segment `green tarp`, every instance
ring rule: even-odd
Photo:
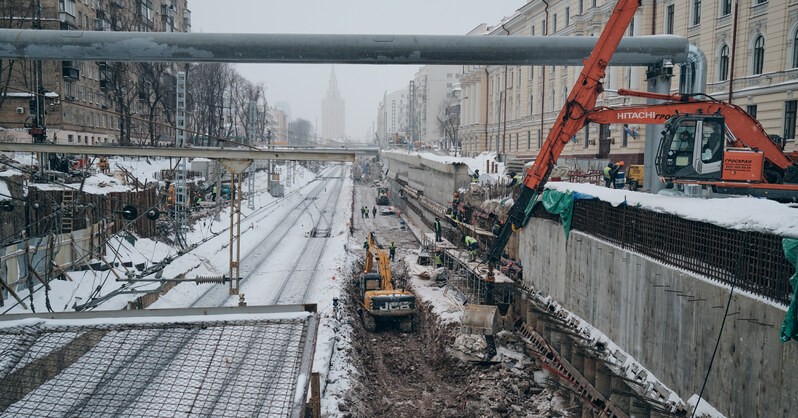
[[[798,239],[783,238],[783,250],[786,258],[796,269],[796,273],[789,279],[793,292],[793,296],[780,332],[780,338],[782,342],[786,342],[792,339],[798,340],[798,313]]]
[[[571,192],[562,192],[554,190],[545,190],[542,195],[541,203],[548,212],[555,215],[559,215],[564,229],[566,240],[568,239],[571,227],[572,219],[573,215],[574,197]],[[525,211],[525,215],[524,226],[528,220],[534,207],[538,202],[534,195]]]

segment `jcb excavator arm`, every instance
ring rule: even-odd
[[[598,95],[603,91],[602,82],[609,62],[634,15],[640,5],[641,0],[619,0],[614,9],[591,54],[587,59],[564,105],[538,154],[533,166],[527,171],[523,182],[524,187],[508,214],[508,218],[502,226],[488,257],[488,263],[491,268],[500,261],[503,251],[514,229],[522,228],[526,218],[527,206],[534,201],[536,195],[547,181],[552,169],[565,146],[570,140],[586,123],[589,110],[594,108]]]
[[[670,101],[663,103],[613,107],[609,108],[604,107],[591,110],[587,117],[587,121],[604,124],[628,123],[645,124],[663,124],[669,119],[680,114],[693,114],[720,115],[724,117],[726,125],[735,138],[734,147],[747,147],[756,149],[763,152],[766,159],[783,170],[797,164],[781,150],[769,137],[759,122],[738,106],[720,101],[705,101],[697,100],[681,95],[666,95],[662,94],[630,91],[621,89],[617,92],[621,95],[651,98]]]
[[[391,280],[391,274],[389,256],[386,251],[380,248],[372,231],[368,236],[368,246],[366,254],[366,272],[370,271],[373,267],[372,255],[377,258],[378,273],[379,273],[381,280],[381,290],[393,290],[393,286]]]

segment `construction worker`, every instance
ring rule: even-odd
[[[617,189],[621,189],[625,186],[625,181],[618,181],[618,175],[620,171],[624,165],[624,161],[619,161],[621,162],[616,163],[610,173],[612,178],[613,188]]]
[[[364,209],[365,218],[368,219],[369,219],[369,210],[367,206],[364,206],[363,211]]]
[[[364,209],[364,207],[362,207],[360,208],[361,214],[361,218],[365,218]]]
[[[507,187],[511,188],[521,183],[522,179],[520,175],[513,171],[512,171],[507,174],[507,175],[511,180]]]
[[[442,241],[441,236],[441,227],[440,220],[437,216],[435,220],[433,227],[434,227],[435,236],[435,240],[436,242],[440,242]]]
[[[214,185],[212,189],[212,198],[213,202],[216,202],[217,198],[217,196],[218,190],[216,185]]]
[[[374,218],[376,218],[377,210],[376,206],[373,206],[372,213]]]
[[[471,179],[471,183],[479,183],[479,178],[480,176],[479,169],[475,169]]]
[[[442,256],[441,258],[441,253],[440,251],[436,251],[434,254],[434,264],[436,268],[438,268],[443,267]]]
[[[612,183],[612,181],[611,172],[614,166],[614,165],[611,161],[607,166],[602,169],[602,173],[605,184],[605,187],[610,188]]]
[[[602,172],[605,183],[605,187],[610,188],[615,188],[615,178],[617,174],[625,162],[621,161],[617,163],[610,162],[607,166],[603,168]]]
[[[363,245],[363,249],[368,249],[368,239],[366,239],[368,238],[364,239]]]
[[[474,238],[470,236],[467,235],[465,238],[465,243],[470,255],[470,260],[473,261],[476,259],[476,251],[478,248],[478,241]]]
[[[389,259],[390,261],[394,261],[395,258],[396,248],[395,244],[392,240],[389,246]]]

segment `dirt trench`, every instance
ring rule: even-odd
[[[396,326],[378,325],[376,333],[365,332],[357,311],[358,306],[353,299],[346,303],[346,314],[353,325],[353,345],[352,360],[358,374],[354,379],[352,390],[344,403],[339,404],[339,411],[346,417],[504,417],[556,417],[581,416],[580,408],[563,404],[568,395],[545,387],[545,382],[535,383],[535,374],[540,369],[532,359],[524,354],[524,345],[509,333],[503,333],[499,338],[500,345],[509,348],[505,353],[517,351],[517,356],[505,356],[499,364],[485,365],[460,360],[449,354],[447,348],[453,346],[459,331],[453,326],[442,326],[425,302],[418,303],[419,312],[414,333],[401,333]]]

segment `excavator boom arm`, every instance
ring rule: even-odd
[[[570,140],[586,123],[588,111],[594,108],[598,95],[604,90],[601,83],[611,58],[640,5],[641,0],[619,0],[615,7],[590,56],[585,60],[583,68],[563,107],[538,154],[533,166],[527,170],[524,181],[524,187],[509,213],[507,219],[502,226],[488,257],[488,263],[491,267],[500,260],[505,247],[513,230],[523,226],[527,207],[546,182],[553,167],[565,146]]]

